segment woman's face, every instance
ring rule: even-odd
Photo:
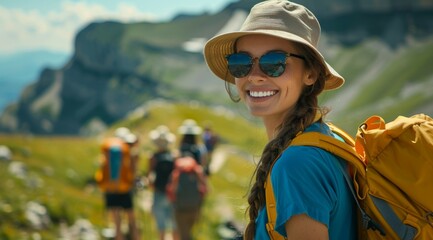
[[[258,65],[258,60],[254,61],[253,67],[248,75],[244,77],[238,78],[235,81],[240,97],[245,103],[252,115],[268,120],[277,121],[281,122],[286,114],[292,112],[303,89],[306,85],[310,85],[314,83],[315,79],[311,71],[306,68],[303,59],[292,57],[288,57],[286,63],[286,68],[282,75],[278,77],[271,77],[262,72]],[[280,38],[263,35],[249,35],[240,38],[237,42],[236,48],[238,52],[243,52],[248,54],[254,58],[259,58],[263,55],[271,51],[276,51],[301,55],[303,54],[297,50],[292,42]]]

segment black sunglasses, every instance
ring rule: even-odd
[[[236,78],[241,78],[247,76],[250,72],[253,66],[254,61],[258,59],[259,66],[261,70],[265,74],[270,77],[279,77],[284,73],[286,65],[286,61],[288,57],[294,57],[305,60],[305,57],[303,56],[291,53],[279,52],[272,51],[263,55],[259,58],[250,56],[250,55],[244,52],[230,54],[226,56],[228,69],[231,75]]]

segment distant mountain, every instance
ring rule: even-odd
[[[243,0],[231,4],[216,14],[180,15],[171,21],[158,23],[142,22],[126,24],[115,22],[92,23],[77,34],[75,41],[75,51],[68,62],[60,68],[47,68],[42,71],[34,84],[27,86],[16,103],[8,106],[0,118],[0,132],[28,132],[36,134],[86,134],[92,131],[93,126],[108,126],[118,121],[133,110],[151,100],[161,98],[173,101],[196,100],[209,105],[231,105],[224,88],[224,82],[212,75],[205,65],[201,51],[204,42],[216,33],[237,30],[252,6],[259,1]],[[340,91],[324,93],[322,102],[334,108],[330,117],[345,126],[351,126],[368,114],[379,113],[390,118],[397,113],[407,114],[421,110],[433,115],[432,94],[425,89],[432,89],[433,71],[430,66],[433,58],[433,0],[359,1],[336,0],[322,1],[305,0],[298,2],[303,3],[315,12],[322,24],[323,35],[320,46],[326,58],[347,80],[346,84]]]
[[[36,81],[40,73],[43,68],[58,68],[64,65],[69,55],[69,54],[58,52],[54,52],[42,50],[30,51],[4,55],[0,55],[0,83],[2,87],[0,89],[0,111],[2,111],[6,105],[18,100],[20,92],[30,83]]]

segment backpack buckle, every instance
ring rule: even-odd
[[[430,212],[426,213],[424,217],[425,217],[426,221],[431,225],[433,226],[432,223],[433,225],[433,212]]]
[[[362,222],[363,228],[367,230],[370,229],[374,231],[379,231],[382,236],[386,236],[386,234],[382,227],[366,214],[364,213],[362,217]]]

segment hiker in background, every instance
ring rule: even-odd
[[[210,175],[210,167],[212,159],[212,156],[213,152],[219,141],[219,137],[213,130],[210,125],[211,124],[209,124],[205,126],[202,136],[203,141],[206,148],[207,154],[207,164],[204,169],[205,169],[205,171],[206,175]]]
[[[129,234],[129,239],[138,240],[139,237],[133,205],[133,194],[137,157],[138,156],[131,157],[131,146],[137,143],[137,137],[131,133],[128,128],[122,127],[115,130],[114,137],[106,139],[102,145],[102,161],[101,166],[98,170],[95,177],[100,188],[104,193],[105,206],[112,217],[115,225],[115,240],[121,240],[125,239],[122,230],[122,216],[125,212],[128,218]]]
[[[338,164],[345,166],[336,156],[322,149],[306,146],[289,146],[293,139],[301,132],[315,131],[333,136],[323,119],[327,111],[318,105],[318,95],[325,90],[332,90],[338,88],[344,83],[344,79],[328,64],[317,48],[320,35],[320,25],[313,13],[301,5],[285,0],[270,0],[258,3],[252,9],[239,31],[221,34],[209,40],[203,48],[206,62],[211,71],[226,83],[226,88],[231,99],[235,101],[242,100],[252,115],[261,118],[264,124],[269,141],[265,147],[256,168],[255,177],[248,198],[249,207],[248,212],[250,219],[245,231],[244,239],[287,239],[356,239],[356,209],[348,186]],[[268,178],[273,189],[277,217],[275,222],[268,222],[267,204],[271,201],[265,197],[265,184]]]
[[[181,240],[192,240],[193,228],[200,218],[201,210],[207,190],[206,178],[203,167],[206,165],[206,152],[204,147],[198,141],[203,130],[198,126],[194,120],[190,119],[186,119],[178,129],[178,131],[182,136],[179,148],[180,157],[175,160],[175,168],[170,176],[170,180],[167,186],[167,193],[174,206],[175,218]]]
[[[179,152],[182,156],[189,155],[195,159],[200,165],[204,167],[207,166],[207,153],[206,148],[200,141],[200,136],[202,132],[202,127],[198,126],[195,120],[191,119],[186,119],[178,129],[178,133],[181,135],[181,139],[179,147]]]
[[[173,207],[166,194],[166,187],[171,173],[172,173],[174,166],[174,161],[175,157],[170,148],[170,144],[174,143],[175,139],[175,135],[171,133],[167,127],[163,125],[160,125],[149,133],[149,137],[157,149],[150,158],[148,172],[146,175],[154,191],[152,209],[152,214],[154,215],[157,225],[160,240],[164,240],[171,230],[172,240],[177,240],[179,239],[175,222],[174,217]]]

